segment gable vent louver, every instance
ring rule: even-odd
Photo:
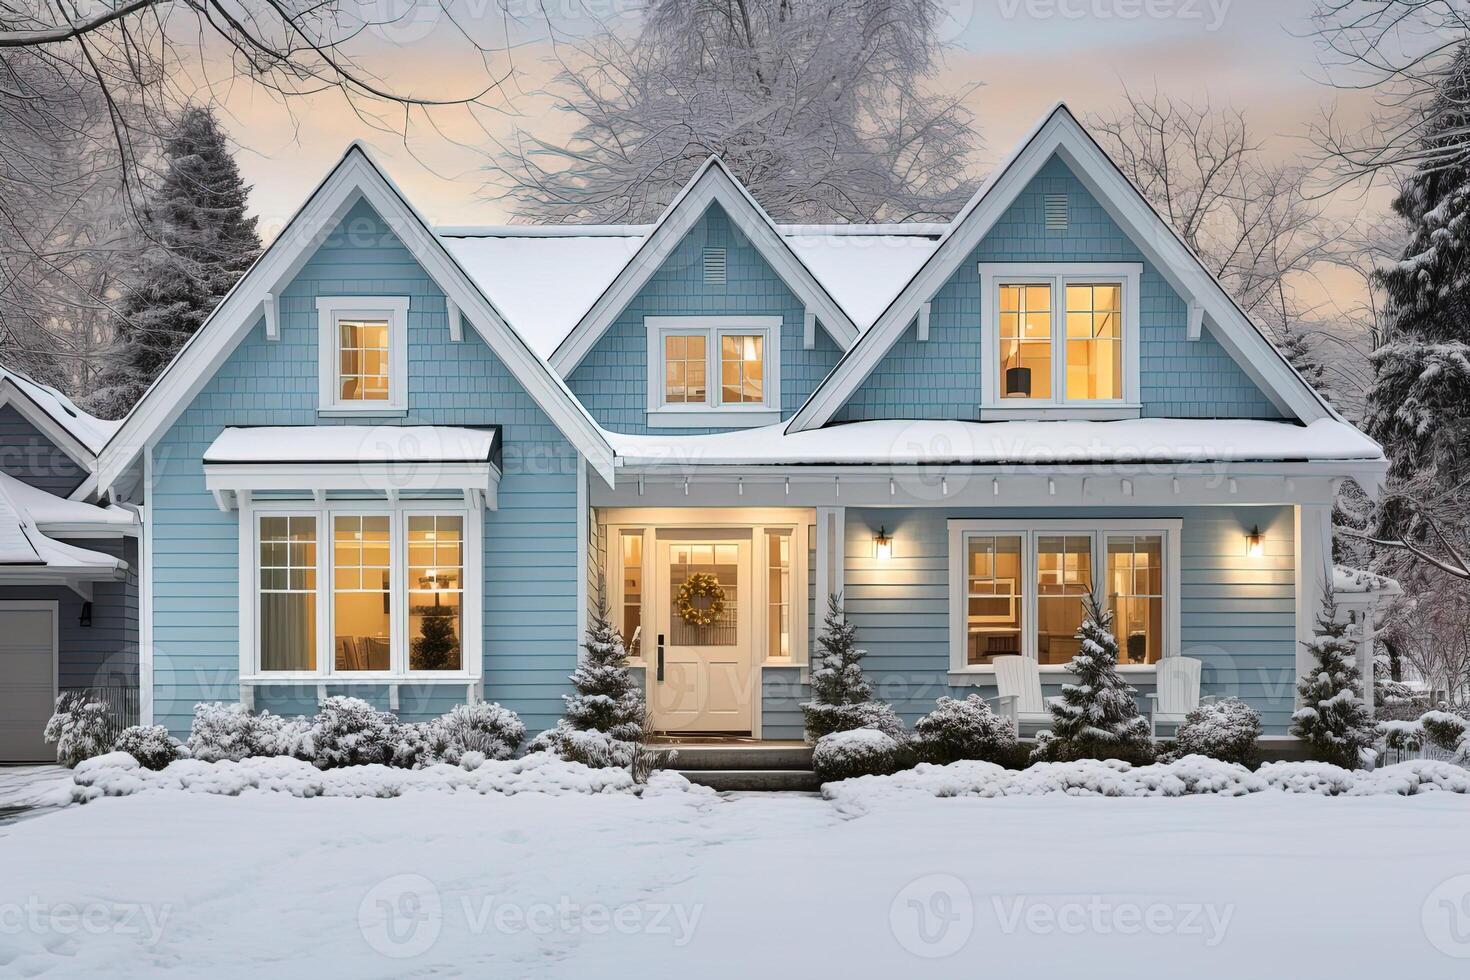
[[[727,280],[727,253],[725,248],[704,248],[703,253],[703,277],[706,284],[724,285]]]
[[[1044,196],[1044,213],[1045,229],[1050,230],[1066,231],[1069,225],[1069,216],[1068,197],[1064,194],[1049,194]]]

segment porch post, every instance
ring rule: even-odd
[[[825,614],[826,602],[829,595],[843,593],[845,556],[845,509],[841,507],[817,507],[816,512],[816,575],[817,615],[819,619]]]
[[[1295,653],[1296,677],[1300,677],[1311,667],[1311,654],[1303,644],[1311,639],[1315,620],[1326,586],[1331,580],[1332,557],[1331,508],[1326,504],[1302,504],[1296,506],[1295,577],[1296,637],[1298,642]],[[1295,676],[1291,682],[1295,690]]]

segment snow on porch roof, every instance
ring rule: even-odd
[[[548,359],[639,248],[652,225],[591,225],[587,226],[493,226],[480,228],[444,227],[437,231],[444,245],[538,355]],[[946,224],[889,225],[780,225],[777,231],[860,329],[866,329],[933,252]]]
[[[226,428],[207,449],[203,457],[206,464],[313,464],[495,462],[498,455],[498,427],[485,427],[328,425],[324,426],[271,426]]]
[[[889,420],[851,423],[787,434],[784,423],[752,429],[693,436],[607,434],[621,465],[640,466],[825,464],[830,465],[961,463],[979,465],[1150,462],[1352,461],[1372,464],[1384,461],[1380,448],[1351,425],[1325,418],[1304,426],[1293,423],[1255,420],[1141,419],[1116,421],[1029,421],[981,422]]]

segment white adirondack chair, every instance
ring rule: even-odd
[[[1200,706],[1201,660],[1182,656],[1162,657],[1156,665],[1156,692],[1149,693],[1151,734],[1156,738],[1159,724],[1181,726],[1189,712]],[[1204,699],[1205,703],[1214,700],[1213,696]]]
[[[1009,655],[994,658],[998,696],[999,713],[1011,719],[1019,729],[1024,726],[1050,726],[1051,716],[1043,696],[1037,661],[1024,656]]]

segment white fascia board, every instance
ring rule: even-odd
[[[859,332],[855,324],[790,247],[768,215],[716,157],[708,158],[660,217],[653,230],[550,358],[552,368],[564,378],[581,363],[605,332],[674,251],[712,203],[718,203],[782,279],[845,351],[857,340]]]
[[[231,355],[263,313],[266,295],[279,294],[360,199],[368,201],[449,299],[455,303],[556,426],[606,480],[613,477],[613,451],[598,426],[562,381],[530,350],[437,239],[387,175],[374,165],[361,145],[354,143],[281,233],[232,288],[142,398],[98,457],[99,490],[105,490],[126,471],[132,460],[171,426]]]
[[[204,464],[206,489],[214,493],[229,493],[282,490],[301,491],[461,491],[466,490],[495,491],[501,472],[491,463],[435,462],[361,462],[348,464],[332,463],[208,463]]]
[[[90,473],[96,465],[97,459],[94,453],[47,411],[40,406],[24,391],[6,377],[0,380],[0,407],[10,405],[30,424],[70,457],[78,465]]]
[[[1323,417],[1340,418],[1299,376],[1228,295],[1167,222],[1159,216],[1064,105],[1058,105],[983,187],[927,262],[789,422],[788,433],[817,428],[827,423],[874,369],[917,314],[919,307],[938,291],[1052,155],[1058,155],[1187,303],[1199,303],[1215,328],[1212,333],[1283,413],[1308,423]]]

